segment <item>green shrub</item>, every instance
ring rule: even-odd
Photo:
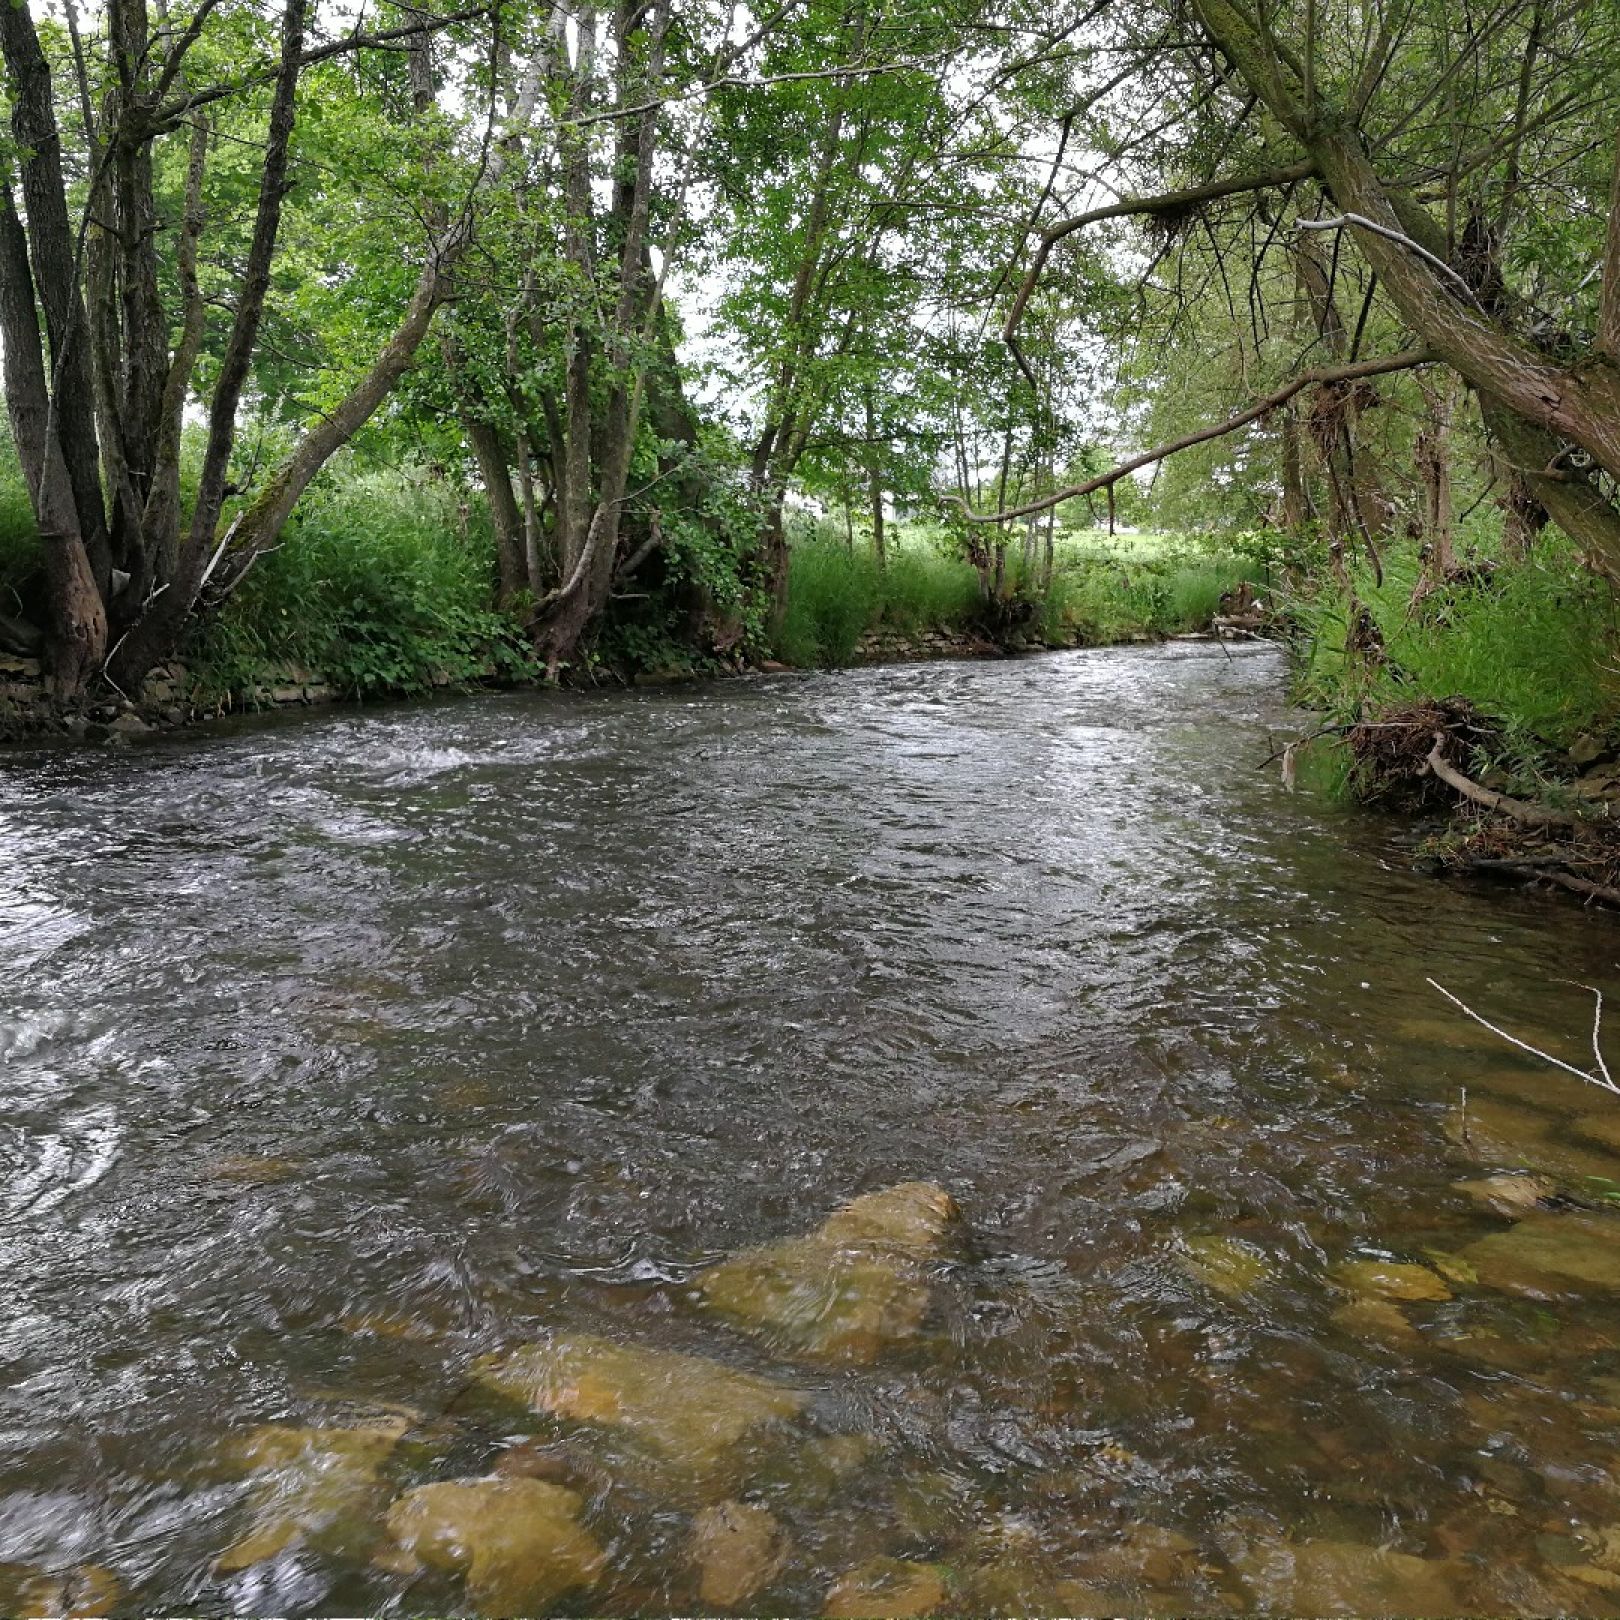
[[[1367,702],[1409,702],[1418,698],[1465,698],[1522,742],[1564,748],[1583,732],[1610,730],[1620,715],[1620,674],[1615,663],[1616,615],[1612,590],[1584,568],[1569,547],[1549,537],[1527,562],[1502,565],[1490,576],[1445,587],[1413,608],[1411,596],[1419,565],[1415,555],[1390,556],[1381,586],[1362,568],[1353,579],[1384,641],[1383,663],[1347,658],[1348,604],[1342,589],[1324,587],[1294,600],[1297,695],[1304,701],[1351,717]]]
[[[198,626],[186,654],[202,682],[222,691],[244,688],[265,663],[299,663],[349,693],[406,692],[485,675],[493,668],[520,671],[526,662],[514,623],[489,607],[494,566],[492,535],[481,512],[461,507],[454,488],[410,471],[340,476],[306,495],[278,546],[262,556],[218,616]]]
[[[0,429],[0,614],[17,614],[24,607],[31,583],[39,569],[41,561],[38,532],[18,458],[10,434]]]
[[[786,607],[774,641],[777,655],[801,667],[845,665],[852,660],[864,634],[884,624],[908,634],[967,629],[983,615],[977,573],[968,562],[947,556],[925,540],[896,540],[882,569],[868,547],[852,548],[828,526],[805,524],[800,527],[790,550]]]

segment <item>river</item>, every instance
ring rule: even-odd
[[[729,1606],[769,1613],[1620,1613],[1620,1258],[1603,1206],[1620,1188],[1620,1100],[1553,1072],[1468,1023],[1425,980],[1577,1063],[1589,1060],[1590,983],[1615,982],[1615,922],[1566,902],[1413,874],[1384,822],[1285,791],[1264,758],[1293,727],[1273,650],[1173,645],[609,693],[496,695],[263,721],[114,752],[13,753],[0,760],[0,1255],[0,1608],[35,1602],[50,1579],[115,1612],[440,1614],[502,1607],[490,1570],[401,1555],[394,1503],[433,1480],[530,1478],[574,1492],[591,1568],[565,1589],[519,1588],[564,1614],[712,1613],[726,1586],[700,1539],[728,1511],[757,1555]],[[962,1211],[948,1238],[901,1267],[928,1303],[868,1353],[834,1358],[707,1308],[695,1281],[727,1255],[808,1233],[855,1196],[909,1181],[938,1184]],[[771,1441],[685,1471],[677,1439],[644,1469],[609,1396],[537,1412],[491,1395],[477,1371],[522,1344],[631,1347],[655,1373],[672,1351],[793,1393]],[[1459,1188],[1497,1170],[1552,1175],[1565,1192],[1514,1227],[1521,1181]],[[1575,1233],[1601,1263],[1574,1268],[1500,1240]]]

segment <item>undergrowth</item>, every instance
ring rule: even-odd
[[[199,625],[186,652],[187,663],[205,688],[223,692],[249,689],[268,663],[301,665],[351,695],[414,691],[500,672],[519,674],[528,666],[515,623],[492,608],[493,540],[478,508],[464,508],[452,486],[423,476],[390,472],[351,475],[306,495],[277,548],[263,555],[219,614]]]
[[[950,549],[948,537],[920,526],[898,535],[884,570],[867,547],[852,548],[835,532],[805,523],[791,551],[786,610],[775,641],[777,655],[798,666],[839,666],[852,661],[865,634],[888,627],[909,635],[935,631],[998,634],[1009,624],[1022,625],[1029,637],[1055,646],[1100,645],[1206,629],[1219,611],[1222,597],[1245,582],[1262,583],[1264,568],[1254,560],[1229,551],[1208,551],[1190,538],[1158,536],[1066,540],[1057,550],[1051,584],[1023,577],[1018,549],[1008,549],[1000,600],[984,595],[973,563]]]
[[[1531,559],[1479,571],[1430,595],[1414,608],[1410,600],[1420,564],[1414,554],[1386,556],[1382,584],[1363,566],[1351,578],[1382,643],[1381,656],[1347,651],[1351,620],[1349,599],[1341,588],[1322,585],[1291,600],[1296,698],[1343,721],[1423,700],[1463,699],[1501,728],[1503,761],[1517,769],[1569,746],[1585,733],[1607,739],[1620,722],[1620,666],[1616,656],[1617,617],[1610,587],[1583,568],[1570,547],[1549,535]]]

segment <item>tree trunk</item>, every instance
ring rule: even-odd
[[[1429,553],[1429,576],[1438,583],[1447,580],[1456,568],[1453,539],[1453,488],[1450,463],[1453,392],[1450,376],[1445,374],[1437,384],[1423,386],[1428,418],[1419,434],[1415,454],[1425,493],[1425,535]]]
[[[489,506],[496,544],[497,580],[497,601],[506,608],[529,586],[529,570],[525,552],[524,520],[514,494],[507,457],[495,429],[465,408],[462,413],[462,426],[474,454]]]
[[[1499,442],[1544,445],[1551,454],[1528,459],[1507,448],[1515,464],[1562,472],[1569,445],[1581,448],[1612,476],[1620,477],[1620,367],[1596,344],[1592,362],[1563,366],[1510,333],[1468,289],[1470,284],[1449,265],[1447,235],[1413,197],[1380,181],[1357,129],[1348,118],[1305,97],[1302,85],[1284,59],[1269,49],[1263,31],[1233,0],[1194,0],[1194,10],[1246,85],[1308,153],[1339,209],[1354,216],[1346,226],[1403,320],[1427,347],[1475,388]],[[1620,516],[1579,477],[1565,478],[1539,473],[1531,478],[1534,494],[1610,577],[1620,575]]]

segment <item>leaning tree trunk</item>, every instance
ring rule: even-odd
[[[1581,451],[1612,477],[1620,477],[1620,272],[1620,148],[1617,157],[1603,278],[1600,332],[1589,359],[1563,365],[1519,338],[1481,302],[1472,284],[1450,263],[1447,236],[1413,195],[1380,180],[1354,122],[1340,110],[1324,106],[1293,64],[1268,46],[1266,28],[1232,0],[1193,0],[1194,11],[1249,90],[1301,145],[1388,298],[1422,344],[1476,389],[1487,426],[1509,459],[1528,470],[1532,492],[1603,573],[1620,578],[1620,513],[1570,463],[1572,451]]]

